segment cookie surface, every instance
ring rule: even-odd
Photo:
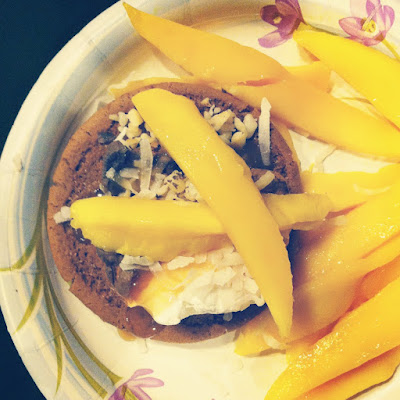
[[[103,177],[103,164],[107,151],[107,143],[100,139],[106,136],[113,138],[119,134],[116,122],[110,120],[109,115],[121,112],[127,113],[132,107],[131,97],[137,92],[125,94],[98,111],[76,131],[66,146],[53,176],[48,202],[47,226],[50,244],[56,265],[63,279],[70,283],[70,291],[103,320],[120,329],[141,337],[152,337],[159,340],[174,342],[194,342],[218,336],[241,325],[260,311],[258,307],[250,307],[243,312],[235,313],[232,321],[224,321],[221,317],[205,316],[189,319],[176,326],[164,326],[157,324],[142,307],[127,307],[124,297],[116,290],[115,283],[109,273],[110,269],[106,257],[100,257],[97,249],[88,241],[83,239],[68,223],[56,224],[53,217],[63,206],[69,206],[78,199],[96,196]],[[297,193],[301,191],[299,171],[288,146],[274,127],[271,131],[271,166],[276,178],[268,187],[268,191],[278,193]],[[205,86],[176,83],[163,83],[142,88],[137,91],[155,87],[162,88],[187,97],[194,101],[201,113],[206,109],[203,100],[208,97],[214,105],[224,110],[229,108],[240,118],[249,113],[258,119],[260,112],[230,95]],[[251,167],[252,173],[256,175],[262,166],[256,137],[249,141],[239,153]]]

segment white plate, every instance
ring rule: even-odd
[[[100,15],[70,41],[47,67],[27,98],[16,120],[4,150],[0,166],[0,222],[4,238],[0,243],[0,303],[14,342],[26,366],[47,399],[86,399],[109,398],[121,384],[129,380],[137,399],[212,400],[263,399],[268,387],[285,367],[284,355],[278,353],[256,358],[244,358],[233,354],[232,334],[196,345],[170,345],[138,339],[131,342],[122,339],[115,328],[101,321],[68,292],[67,284],[60,279],[49,250],[43,216],[50,172],[61,149],[70,135],[99,106],[99,99],[107,100],[106,89],[110,84],[122,81],[133,70],[135,79],[153,76],[173,76],[183,72],[137,37],[132,36],[132,29],[121,3],[117,3]],[[258,45],[257,39],[273,29],[259,18],[259,12],[265,1],[220,1],[182,0],[164,1],[150,0],[145,2],[131,1],[138,8],[212,31],[268,53],[286,65],[305,63],[305,54],[299,52],[292,41],[267,50]],[[351,15],[350,1],[305,1],[300,1],[302,13],[307,23],[341,34],[338,19]],[[400,377],[359,396],[364,399],[400,399]],[[396,20],[386,38],[399,51],[400,22]],[[382,0],[388,3],[400,17],[400,3],[395,0]],[[381,43],[380,49],[391,54]],[[364,0],[358,3],[365,8]]]

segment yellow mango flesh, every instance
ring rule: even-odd
[[[308,194],[290,194],[286,195],[268,194],[263,194],[264,201],[281,230],[295,229],[304,228],[307,223],[311,222],[322,221],[332,209],[332,204],[328,196]]]
[[[290,363],[298,358],[298,356],[307,350],[319,340],[328,334],[333,328],[333,324],[332,324],[303,338],[297,340],[290,343],[287,348],[285,352],[286,359],[288,363]]]
[[[392,377],[396,369],[400,363],[400,346],[395,348],[340,376],[310,391],[295,400],[346,400],[363,391],[373,386],[384,382]]]
[[[327,194],[333,203],[333,211],[339,211],[353,207],[364,202],[371,196],[385,190],[399,179],[400,175],[400,164],[394,164],[383,167],[377,173],[355,172],[339,172],[330,174],[324,173],[312,173],[308,171],[303,171],[301,175],[302,183],[304,191],[308,193],[314,193]]]
[[[285,67],[291,74],[310,83],[324,91],[329,91],[331,86],[330,79],[330,70],[321,62],[317,61],[310,64],[292,67]],[[182,76],[177,78],[157,77],[153,77],[135,81],[131,81],[122,87],[110,87],[109,92],[116,98],[126,93],[135,91],[142,87],[153,85],[165,82],[175,82],[191,84],[200,84],[215,87],[216,84],[194,76]]]
[[[187,202],[161,201],[103,196],[79,200],[73,203],[71,207],[72,227],[81,229],[84,237],[91,240],[94,245],[107,251],[111,251],[134,256],[146,256],[155,261],[169,261],[178,255],[187,254],[194,254],[219,248],[230,242],[226,235],[222,226],[211,210],[205,205]]]
[[[398,232],[399,204],[399,183],[389,191],[370,200],[347,215],[346,225],[334,226],[329,229],[320,229],[320,235],[313,233],[314,242],[306,239],[304,247],[294,260],[294,304],[292,333],[286,342],[293,341],[314,333],[336,320],[353,305],[359,281],[366,274],[394,260],[399,254],[400,236]],[[280,338],[275,325],[268,311],[264,311],[240,330],[236,345],[236,353],[243,355],[252,355],[269,348],[268,339],[262,345],[262,338],[271,336],[285,347],[285,341]],[[308,232],[303,232],[302,236],[309,236]],[[321,246],[318,250],[318,240],[321,240]],[[358,239],[356,247],[354,244],[354,238]],[[386,229],[388,236],[384,235]],[[313,246],[316,240],[316,247]]]
[[[240,329],[238,337],[235,344],[235,352],[240,355],[253,355],[270,348],[270,342],[268,338],[272,337],[280,347],[285,348],[287,344],[298,340],[315,333],[325,328],[344,314],[350,307],[354,299],[356,287],[360,277],[350,273],[348,274],[332,274],[318,281],[312,281],[296,287],[293,294],[294,298],[293,321],[291,334],[286,340],[281,338],[274,322],[268,310],[264,311],[242,328]]]
[[[218,137],[218,135],[198,111],[193,102],[184,97],[175,95],[167,91],[159,89],[153,89],[136,94],[132,99],[135,106],[154,134],[195,186],[223,225],[227,234],[234,244],[260,289],[283,336],[288,336],[291,327],[293,302],[292,293],[292,278],[287,251],[278,226],[266,207],[260,193],[252,181],[250,170],[240,157]]]
[[[200,78],[221,83],[234,83],[248,81],[266,80],[270,82],[279,80],[289,75],[285,68],[272,58],[252,48],[242,45],[230,40],[208,32],[202,31],[142,12],[124,3],[124,7],[133,26],[140,35],[156,47],[169,58],[187,71]]]
[[[326,92],[330,91],[332,84],[330,78],[331,74],[331,70],[324,64],[320,61],[317,61],[310,64],[290,67],[286,67],[291,74],[312,84],[316,87]]]
[[[199,203],[168,201],[159,201],[136,198],[108,197],[93,197],[93,198],[77,200],[71,207],[72,221],[72,227],[81,229],[84,237],[92,241],[96,246],[105,250],[135,256],[143,255],[158,261],[168,261],[179,255],[186,254],[194,254],[219,248],[226,244],[231,243],[218,219],[207,205]],[[294,194],[284,195],[264,194],[263,199],[277,223],[281,231],[295,229],[306,229],[310,226],[323,220],[331,209],[329,200],[325,195],[311,194]]]
[[[328,224],[317,229],[313,233],[302,232],[303,241],[304,245],[294,260],[295,282],[298,284],[317,279],[325,273],[331,270],[340,268],[341,263],[347,264],[366,256],[400,232],[400,183],[398,182],[385,192],[372,197],[367,201],[347,214],[340,225]]]
[[[295,399],[318,386],[335,378],[400,345],[400,308],[396,305],[400,304],[400,279],[397,279],[382,290],[379,294],[356,309],[344,316],[331,332],[320,340],[308,350],[304,352],[295,360],[289,364],[287,368],[274,383],[266,395],[265,400],[290,400]]]
[[[358,305],[368,300],[374,296],[391,282],[395,280],[400,277],[400,257],[398,257],[389,263],[367,274],[362,281],[358,289],[357,296],[355,300],[355,304]]]
[[[184,76],[177,78],[155,77],[147,78],[142,80],[132,81],[128,82],[124,87],[113,87],[109,88],[109,92],[116,98],[121,96],[126,93],[132,92],[146,86],[153,85],[165,82],[175,82],[191,84],[207,84],[207,83],[198,78],[191,76]]]
[[[352,40],[323,32],[308,31],[304,30],[300,32],[294,32],[293,37],[299,45],[308,50],[341,76],[351,85],[361,93],[384,115],[396,125],[400,128],[400,110],[398,105],[400,104],[400,64],[397,60],[393,59],[377,50]]]
[[[400,133],[392,124],[382,118],[376,118],[343,102],[299,79],[288,79],[279,82],[263,86],[252,86],[238,85],[232,86],[224,85],[224,89],[235,96],[255,107],[259,107],[263,96],[267,98],[271,105],[271,115],[283,121],[289,125],[299,129],[299,133],[305,131],[315,138],[352,152],[382,157],[388,160],[400,161]]]

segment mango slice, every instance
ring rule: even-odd
[[[400,64],[397,60],[393,59],[377,50],[352,40],[323,32],[310,31],[302,30],[304,31],[294,33],[293,37],[299,45],[308,50],[341,76],[351,85],[366,97],[379,111],[400,128],[400,111],[398,105],[400,102]]]
[[[292,67],[285,67],[291,74],[312,84],[322,90],[327,91],[331,90],[331,85],[330,78],[331,70],[325,66],[322,62],[318,61],[310,64]],[[126,93],[134,91],[145,86],[157,84],[164,82],[178,82],[182,83],[207,85],[213,87],[219,86],[218,84],[201,79],[195,76],[188,75],[175,78],[161,77],[153,77],[134,81],[130,81],[124,86],[110,87],[108,92],[116,98]]]
[[[303,241],[304,245],[294,260],[295,282],[298,284],[317,279],[329,271],[338,270],[341,264],[350,264],[354,261],[367,256],[400,232],[400,184],[398,181],[385,192],[372,197],[363,204],[349,212],[339,224],[327,224],[310,233],[302,232]],[[356,237],[357,243],[353,245]]]
[[[400,347],[397,347],[392,350],[366,363],[361,366],[342,375],[310,391],[299,398],[306,400],[320,399],[333,400],[347,399],[360,392],[372,386],[385,381],[391,377],[397,367],[400,363]],[[369,273],[365,276],[357,290],[357,294],[352,306],[354,308],[377,295],[386,286],[400,277],[400,257],[398,257],[391,262]],[[295,351],[299,349],[295,347]]]
[[[316,87],[323,91],[328,92],[332,89],[332,83],[330,78],[331,74],[331,71],[325,64],[320,61],[317,61],[310,64],[304,65],[299,66],[287,67],[286,68],[291,74],[312,84]]]
[[[299,340],[307,336],[312,335],[325,328],[342,316],[351,306],[360,277],[350,273],[346,274],[332,274],[322,279],[309,282],[294,288],[294,299],[293,322],[291,334],[286,340],[281,338],[274,322],[268,310],[264,311],[242,328],[240,329],[238,337],[235,344],[235,352],[240,355],[254,355],[271,347],[271,343],[275,344],[276,348],[286,348],[289,343]]]
[[[314,225],[313,222],[321,222],[332,209],[332,204],[330,200],[327,196],[311,194],[290,194],[286,195],[268,194],[263,194],[264,201],[281,230],[297,229],[306,230],[308,222],[313,229]]]
[[[287,368],[274,383],[266,395],[265,400],[290,400],[295,399],[318,386],[339,376],[400,345],[400,308],[396,306],[400,303],[400,279],[397,279],[382,290],[379,294],[356,309],[344,316],[334,328],[332,332],[320,340],[308,350],[302,353],[296,360],[289,364]]]
[[[327,229],[318,229],[310,234],[303,231],[302,236],[313,236],[313,242],[306,238],[304,246],[294,260],[294,307],[292,332],[287,342],[293,341],[314,333],[335,321],[351,307],[361,278],[368,273],[392,261],[399,255],[400,239],[398,228],[400,185],[396,184],[387,192],[377,196],[346,215],[345,225],[335,225]],[[281,339],[269,312],[265,311],[240,329],[235,351],[241,355],[251,355],[270,348],[271,336],[280,347],[285,347],[285,341]],[[358,238],[357,246],[353,245],[354,236]],[[385,239],[385,231],[390,234]]]
[[[140,35],[160,50],[169,58],[187,71],[200,78],[221,83],[235,83],[239,82],[264,80],[271,82],[280,80],[289,74],[285,68],[272,58],[254,49],[237,43],[214,34],[202,31],[142,12],[124,3],[124,7],[133,26]]]
[[[331,324],[324,328],[309,335],[305,337],[292,342],[289,344],[285,352],[287,362],[290,363],[298,358],[298,356],[304,352],[308,349],[318,341],[328,334],[333,328],[334,324]]]
[[[400,363],[400,346],[395,348],[367,362],[359,367],[352,370],[308,392],[295,400],[346,400],[363,391],[373,386],[384,382],[392,377],[396,369]]]
[[[105,196],[79,200],[73,203],[71,207],[72,227],[81,229],[84,237],[91,240],[94,245],[107,251],[113,251],[134,256],[146,256],[155,261],[169,261],[178,255],[199,253],[222,247],[230,242],[226,235],[222,226],[211,210],[205,205],[187,202],[163,201],[129,198],[122,198]]]
[[[191,84],[206,84],[208,83],[196,77],[190,76],[184,76],[177,78],[157,77],[153,77],[140,80],[133,81],[129,81],[125,86],[121,87],[110,87],[109,92],[116,98],[126,93],[134,91],[142,87],[161,83],[166,82],[175,82]]]
[[[376,173],[356,172],[339,172],[330,174],[324,173],[312,173],[308,171],[303,171],[301,177],[304,191],[308,193],[319,193],[327,194],[333,203],[333,211],[341,211],[353,207],[366,201],[370,196],[386,190],[390,186],[396,182],[400,176],[400,164],[394,164],[383,167]]]
[[[195,186],[223,225],[227,234],[243,258],[251,274],[257,283],[283,336],[288,336],[291,326],[293,301],[292,294],[292,279],[287,251],[278,226],[266,207],[258,190],[251,179],[250,170],[240,157],[220,139],[214,130],[198,111],[193,102],[184,97],[175,95],[167,91],[159,89],[151,89],[135,95],[132,99],[135,106],[154,134]]]
[[[223,85],[225,90],[255,107],[259,107],[263,96],[267,98],[271,105],[271,115],[289,125],[299,129],[299,133],[305,131],[315,138],[352,152],[382,157],[388,160],[400,161],[400,135],[398,130],[390,123],[382,118],[376,118],[343,102],[299,79],[288,79],[277,83],[261,86]]]
[[[400,277],[400,257],[397,258],[385,265],[367,274],[362,281],[357,291],[357,295],[355,300],[352,306],[357,306],[375,296],[380,291],[390,283]],[[400,256],[400,250],[399,253]]]
[[[200,253],[221,247],[230,242],[221,223],[207,205],[199,203],[187,203],[172,201],[159,201],[136,198],[106,197],[94,197],[78,200],[72,204],[71,211],[73,219],[71,224],[75,228],[80,228],[86,238],[92,241],[97,247],[112,251],[134,256],[144,255],[158,261],[168,261],[179,255]],[[295,194],[285,195],[263,194],[263,200],[282,231],[294,229],[307,229],[317,223],[322,222],[331,209],[331,204],[328,196],[315,194]]]

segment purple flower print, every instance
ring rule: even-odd
[[[260,12],[262,20],[276,27],[276,29],[257,40],[262,47],[269,48],[275,47],[285,42],[291,38],[293,33],[300,23],[304,22],[298,0],[276,0],[275,5],[268,5],[263,7]]]
[[[350,35],[350,39],[357,41],[367,46],[373,46],[385,39],[387,33],[391,28],[394,22],[395,16],[393,8],[386,5],[382,6],[380,0],[351,0],[351,8],[352,16],[345,18],[339,20],[339,24],[346,33]]]
[[[148,394],[144,392],[143,388],[158,387],[164,386],[164,382],[162,380],[152,377],[143,377],[146,375],[152,374],[154,371],[150,369],[140,369],[135,371],[131,378],[118,388],[114,393],[109,399],[110,400],[152,400]]]

